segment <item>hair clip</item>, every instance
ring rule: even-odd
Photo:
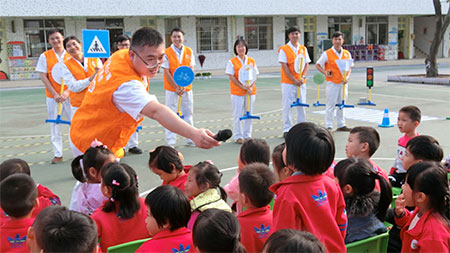
[[[112,196],[110,199],[111,202],[114,202],[115,200]]]
[[[210,160],[205,160],[204,162],[208,163],[212,165],[214,165],[214,163]]]
[[[121,186],[119,185],[121,184],[114,179],[113,181],[112,179],[112,184],[117,186]]]
[[[88,180],[87,176],[84,170],[83,159],[79,159],[81,160],[79,161],[82,173],[83,178],[87,180],[86,181]]]

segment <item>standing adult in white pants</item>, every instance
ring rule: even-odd
[[[240,117],[242,117],[246,111],[247,107],[247,95],[250,95],[250,101],[249,108],[250,112],[253,112],[253,107],[255,100],[256,90],[255,81],[254,81],[248,85],[239,81],[239,70],[248,65],[252,66],[255,71],[255,75],[259,74],[255,61],[253,58],[247,56],[248,48],[246,41],[242,39],[237,39],[234,45],[234,52],[236,56],[228,61],[226,69],[226,73],[229,77],[230,81],[230,87],[233,118],[233,129],[234,139],[236,143],[241,144],[243,143],[245,139],[251,138],[252,130],[252,119],[246,119],[241,122]]]
[[[192,84],[185,87],[181,87],[176,84],[173,78],[173,75],[176,69],[181,66],[187,66],[193,69],[195,65],[195,58],[192,49],[184,45],[183,46],[184,38],[184,31],[180,28],[174,28],[171,32],[171,37],[172,45],[165,50],[165,61],[161,66],[164,70],[164,75],[165,103],[172,111],[177,112],[179,98],[181,95],[181,101],[180,110],[183,116],[183,120],[193,126],[193,99]],[[175,146],[176,142],[176,134],[166,129],[165,131],[166,141],[169,146]],[[191,139],[187,139],[187,144],[192,146],[194,144]]]
[[[60,93],[61,85],[56,82],[52,75],[53,67],[59,63],[62,64],[69,56],[64,49],[63,42],[64,38],[61,31],[58,29],[50,29],[47,34],[49,43],[52,47],[52,49],[45,51],[40,56],[35,71],[40,73],[41,79],[45,87],[46,97],[46,102],[48,113],[48,119],[56,119],[58,111],[58,103],[62,102],[62,114],[66,115],[67,119],[71,121],[71,106],[69,102],[69,91],[66,86],[62,95]],[[61,126],[60,124],[50,123],[51,131],[51,140],[54,156],[50,163],[55,164],[63,161],[63,143],[62,139]],[[58,78],[62,78],[62,74],[61,76]]]
[[[347,74],[348,77],[344,78],[336,63],[336,60],[347,60],[352,59],[350,52],[342,48],[344,42],[343,33],[337,31],[332,36],[332,41],[333,47],[322,53],[322,54],[316,64],[316,68],[325,75],[326,81],[326,107],[325,122],[326,126],[330,131],[333,127],[335,109],[337,109],[336,115],[337,117],[337,127],[336,131],[351,131],[351,128],[348,128],[345,123],[344,109],[336,108],[336,104],[341,104],[342,100],[343,84],[347,84],[351,69]],[[347,98],[347,85],[345,87],[345,101]]]
[[[284,137],[292,126],[292,121],[291,108],[290,106],[297,98],[298,87],[300,86],[300,103],[306,103],[306,77],[309,68],[308,65],[311,61],[306,47],[300,44],[299,43],[301,33],[298,27],[294,26],[288,29],[287,31],[290,41],[279,49],[278,60],[281,65],[281,80],[283,119],[283,135]],[[298,73],[298,70],[295,70],[295,61],[300,54],[303,57],[306,63],[302,73]],[[297,115],[297,123],[306,122],[305,109],[303,106],[296,107]]]

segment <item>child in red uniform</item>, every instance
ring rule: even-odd
[[[420,124],[421,118],[421,113],[420,109],[415,106],[411,105],[401,108],[398,115],[398,119],[397,124],[400,132],[405,134],[398,141],[397,154],[390,172],[389,179],[393,187],[401,187],[403,183],[405,178],[406,172],[402,165],[402,158],[405,151],[406,145],[410,139],[419,135],[415,128]]]
[[[449,214],[450,202],[449,185],[445,169],[441,166],[433,162],[422,162],[413,165],[409,169],[406,176],[406,183],[402,186],[403,192],[396,201],[395,213],[396,217],[395,220],[398,225],[401,226],[402,252],[450,252],[450,239]],[[404,208],[408,203],[412,203],[416,208],[412,213]]]
[[[191,209],[192,213],[187,227],[192,230],[196,219],[200,213],[208,209],[214,208],[226,211],[231,213],[231,209],[226,202],[227,195],[223,188],[220,185],[222,174],[215,165],[212,164],[211,161],[205,161],[197,164],[192,167],[189,172],[185,187],[187,197],[192,198],[190,201]]]
[[[87,215],[74,211],[69,210],[65,207],[57,206],[53,206],[45,209],[39,214],[32,226],[28,231],[27,244],[31,252],[97,252],[97,229],[94,221]]]
[[[335,151],[334,141],[330,132],[326,129],[312,123],[299,123],[290,129],[286,137],[286,147],[283,153],[284,162],[294,173],[283,181],[273,185],[269,188],[277,195],[273,211],[273,217],[274,231],[285,228],[289,228],[308,231],[314,234],[326,247],[329,252],[342,252],[346,250],[344,242],[347,224],[347,217],[345,211],[345,202],[339,186],[334,180],[323,174],[333,162]]]
[[[363,158],[349,158],[339,162],[336,166],[334,172],[343,193],[346,204],[346,208],[348,219],[348,226],[345,241],[346,244],[356,241],[362,240],[383,233],[387,231],[386,227],[383,222],[388,208],[392,201],[392,191],[389,181],[375,171],[369,161]],[[379,190],[376,189],[376,182],[379,182]]]
[[[102,207],[94,211],[92,217],[95,221],[97,225],[99,239],[102,252],[106,252],[108,247],[140,239],[148,238],[149,234],[145,226],[146,208],[143,198],[139,198],[137,175],[133,168],[126,164],[122,163],[110,163],[103,168],[101,172],[102,179],[101,184],[102,193],[109,199],[104,202]]]
[[[266,141],[262,139],[255,139],[249,138],[244,141],[241,147],[240,152],[238,158],[238,168],[236,174],[224,188],[227,194],[228,198],[233,199],[233,210],[237,211],[237,213],[240,213],[242,208],[238,202],[239,194],[239,174],[243,167],[249,164],[258,162],[266,164],[268,166],[270,162],[270,148]]]
[[[239,175],[239,187],[240,191],[239,198],[239,202],[246,210],[240,213],[237,217],[241,227],[241,241],[248,252],[259,252],[262,250],[264,243],[273,232],[272,223],[272,212],[268,205],[272,200],[274,195],[269,189],[270,185],[274,184],[276,179],[274,174],[267,165],[260,163],[254,163],[244,167]]]
[[[272,164],[273,170],[275,174],[277,177],[277,181],[280,182],[284,180],[286,178],[292,175],[293,172],[286,166],[283,160],[282,154],[285,147],[285,143],[283,143],[278,145],[273,149],[272,154]]]
[[[73,189],[71,201],[70,205],[70,209],[76,211],[89,215],[91,215],[95,210],[101,206],[106,199],[106,197],[102,194],[100,185],[101,179],[101,169],[107,164],[115,161],[115,157],[113,153],[99,142],[94,142],[94,146],[90,147],[84,154],[77,157],[71,162],[72,174],[78,181]]]
[[[147,195],[145,202],[147,209],[147,214],[146,223],[148,232],[152,239],[144,243],[136,252],[196,252],[195,248],[192,242],[192,232],[186,227],[191,214],[189,201],[183,192],[179,189],[170,185],[165,185],[158,187]]]
[[[321,242],[312,234],[308,232],[291,229],[283,229],[276,232],[270,236],[264,245],[262,252],[267,253],[292,252],[317,253],[325,253],[325,248]]]
[[[189,169],[192,166],[183,166],[181,157],[183,156],[173,148],[169,146],[158,146],[155,150],[150,152],[149,166],[152,172],[158,175],[163,181],[163,185],[169,184],[176,187],[180,189],[184,192]]]
[[[359,158],[363,158],[368,160],[372,165],[374,170],[381,175],[384,179],[389,180],[386,171],[384,170],[371,160],[370,159],[379,147],[380,143],[380,138],[378,132],[374,128],[370,127],[363,126],[359,126],[352,129],[349,134],[348,141],[345,148],[347,158],[353,158],[351,157]],[[380,191],[380,186],[377,180],[376,186],[376,190]]]
[[[240,227],[238,221],[234,215],[229,212],[212,208],[214,209],[209,209],[201,213],[195,223],[193,231],[193,241],[198,252],[222,252],[245,253],[246,251],[240,240]]]
[[[32,225],[34,218],[31,218],[33,208],[38,206],[36,185],[31,177],[22,173],[18,173],[5,178],[0,185],[0,203],[2,208],[10,218],[5,221],[0,227],[0,252],[28,252],[26,241],[28,228]]]
[[[30,168],[25,160],[14,158],[5,161],[0,164],[0,183],[4,179],[10,175],[18,173],[23,173],[31,176]],[[60,198],[47,188],[37,183],[37,191],[38,193],[37,198],[40,204],[35,208],[33,209],[32,218],[35,218],[39,213],[43,209],[48,206],[55,205],[61,205]],[[5,212],[0,208],[0,225],[5,221],[9,220],[9,218]]]

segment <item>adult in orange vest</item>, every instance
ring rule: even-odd
[[[138,147],[138,133],[136,130],[131,136],[125,148],[128,147],[129,154],[130,153],[135,154],[142,154],[142,150]],[[131,39],[128,35],[124,34],[121,35],[117,37],[117,47],[119,50],[124,49],[129,49],[131,44]],[[148,92],[148,82],[147,77],[143,78],[144,84],[146,84],[147,86],[147,90]]]
[[[283,125],[283,135],[284,137],[292,126],[291,104],[296,100],[299,85],[301,87],[300,92],[300,103],[306,103],[306,77],[309,68],[307,63],[311,62],[308,52],[305,46],[299,44],[301,33],[300,29],[294,25],[287,30],[288,36],[290,41],[279,49],[278,61],[281,65],[281,87],[282,93]],[[299,55],[303,56],[306,64],[301,74],[295,70],[295,62]],[[297,123],[306,122],[305,109],[302,105],[298,107],[295,107],[297,111]]]
[[[73,117],[70,133],[71,147],[74,154],[81,154],[88,148],[94,139],[100,141],[105,145],[118,157],[123,157],[124,153],[123,148],[142,120],[144,116],[157,120],[163,127],[194,141],[195,145],[201,148],[211,148],[221,144],[213,138],[214,134],[208,130],[195,128],[184,121],[166,106],[159,103],[154,95],[149,94],[142,80],[143,76],[154,77],[157,73],[164,60],[164,49],[162,35],[152,28],[144,27],[134,32],[129,50],[120,50],[116,52],[108,59],[103,68],[91,83],[82,104]]]
[[[87,87],[94,78],[99,70],[102,68],[102,62],[97,58],[85,58],[82,51],[81,43],[78,38],[74,36],[71,36],[64,39],[63,43],[65,49],[70,55],[67,60],[65,60],[63,68],[63,75],[64,81],[70,92],[70,100],[72,115],[74,114],[81,104],[87,91]]]
[[[252,128],[252,120],[250,119],[243,120],[243,129],[242,127],[240,117],[242,117],[246,109],[246,97],[248,93],[250,96],[250,111],[253,111],[253,107],[255,100],[256,90],[255,81],[248,86],[239,81],[239,70],[246,65],[251,65],[256,70],[256,74],[259,74],[255,61],[253,58],[247,56],[248,48],[247,42],[242,39],[238,39],[234,44],[234,52],[236,56],[228,61],[226,69],[226,73],[229,77],[233,117],[233,129],[234,139],[236,143],[241,144],[243,143],[244,139],[251,138]]]
[[[69,92],[65,86],[64,89],[64,93],[60,96],[61,85],[54,80],[52,73],[57,62],[63,64],[64,60],[68,58],[69,56],[64,49],[63,42],[64,38],[61,31],[58,29],[52,29],[47,32],[48,40],[53,49],[48,50],[41,54],[36,66],[36,72],[40,72],[41,80],[44,83],[46,96],[46,102],[48,113],[48,119],[56,119],[58,111],[58,103],[62,102],[62,111],[66,116],[69,121],[71,118],[71,109],[69,101]],[[51,162],[53,164],[62,162],[63,150],[62,134],[60,124],[50,123],[51,131],[51,140],[54,156]],[[61,75],[58,79],[63,77]]]
[[[165,61],[162,65],[164,72],[163,78],[164,78],[165,99],[165,103],[172,111],[176,112],[178,104],[179,96],[181,96],[181,104],[180,109],[183,116],[183,120],[193,126],[193,99],[192,84],[186,87],[181,87],[176,84],[173,78],[173,75],[176,69],[181,66],[188,66],[193,69],[195,65],[195,58],[192,49],[184,45],[183,46],[184,38],[184,31],[178,27],[171,30],[171,37],[172,45],[165,50]],[[169,146],[174,146],[176,143],[176,134],[167,129],[165,130],[166,137],[166,141]],[[187,145],[194,145],[191,139],[187,139]]]
[[[343,91],[342,84],[347,84],[351,69],[348,73],[345,81],[336,63],[336,60],[341,59],[352,59],[350,52],[342,48],[344,41],[343,33],[338,31],[332,35],[332,41],[333,47],[323,52],[316,64],[316,68],[325,75],[326,81],[326,106],[325,123],[327,128],[331,130],[333,128],[334,116],[336,104],[340,104],[342,101],[342,93]],[[336,115],[337,119],[337,131],[351,131],[351,128],[348,128],[345,123],[344,113],[344,109],[337,109]],[[347,87],[346,85],[345,100],[347,99]]]

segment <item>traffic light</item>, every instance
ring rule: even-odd
[[[367,67],[366,74],[367,79],[366,80],[366,85],[368,88],[372,88],[374,84],[374,78],[373,67]]]

